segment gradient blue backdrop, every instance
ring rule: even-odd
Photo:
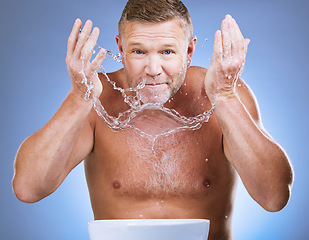
[[[37,0],[1,0],[0,11],[0,77],[1,138],[0,185],[1,189],[0,206],[0,239],[6,240],[29,239],[35,240],[68,239],[88,239],[87,222],[93,218],[84,172],[83,163],[74,169],[57,191],[46,199],[34,204],[23,204],[14,197],[11,186],[15,153],[23,140],[29,135],[43,126],[52,116],[60,105],[70,89],[70,81],[65,62],[67,38],[75,18],[80,17],[84,21],[90,18],[101,30],[99,44],[105,48],[115,50],[114,37],[117,32],[117,23],[126,0],[105,1],[101,0],[55,0],[51,1]],[[258,99],[265,127],[285,149],[289,155],[295,168],[295,180],[291,200],[285,209],[277,213],[268,213],[252,200],[240,182],[239,186],[234,217],[234,231],[236,240],[267,240],[288,239],[299,240],[308,239],[309,194],[308,187],[308,85],[308,43],[309,33],[307,15],[309,4],[307,0],[247,0],[221,1],[209,0],[202,1],[184,0],[192,16],[195,35],[199,38],[197,50],[192,65],[208,66],[212,51],[213,37],[226,13],[230,13],[238,22],[245,37],[251,38],[243,77],[252,88]],[[108,60],[105,65],[108,72],[117,69],[120,65]]]

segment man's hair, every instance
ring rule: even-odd
[[[189,13],[185,5],[179,0],[128,0],[128,1],[122,13],[118,26],[119,36],[123,33],[125,23],[128,21],[144,23],[157,23],[167,21],[176,18],[180,19],[185,31],[191,41],[193,34],[193,28],[191,18]]]

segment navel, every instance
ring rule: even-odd
[[[121,183],[120,182],[116,180],[117,181],[113,181],[113,186],[115,189],[119,189],[121,187]]]

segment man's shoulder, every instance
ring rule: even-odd
[[[122,79],[123,81],[124,75],[124,70],[123,68],[118,70],[117,71],[105,73],[99,73],[99,77],[102,83],[107,82],[107,77],[110,78],[108,79],[117,83],[121,81]]]
[[[196,82],[203,81],[207,72],[207,69],[203,67],[196,66],[192,66],[188,68],[186,76],[186,79],[190,81],[191,83],[191,80],[195,80],[193,81]]]
[[[111,100],[114,100],[116,96],[120,95],[121,97],[121,93],[119,91],[115,91],[114,86],[117,87],[123,88],[124,79],[125,79],[124,73],[123,69],[116,70],[118,71],[107,73],[99,73],[99,78],[102,84],[103,88],[102,95],[101,93],[100,100],[103,101],[103,99],[107,102]]]
[[[204,77],[206,75],[207,69],[203,67],[197,66],[190,66],[187,71],[188,74],[193,75],[200,76]]]
[[[186,81],[187,85],[191,86],[192,88],[196,88],[200,89],[204,88],[204,82],[205,76],[207,72],[207,69],[202,67],[196,66],[192,66],[188,68],[186,76]]]

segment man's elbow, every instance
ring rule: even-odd
[[[14,176],[12,181],[12,185],[13,191],[16,197],[21,201],[27,203],[34,203],[39,201],[43,198],[41,197],[40,197],[28,188],[19,179]]]
[[[285,170],[282,174],[277,176],[276,184],[266,190],[267,194],[264,198],[264,203],[267,203],[262,207],[266,210],[270,212],[277,212],[281,210],[287,205],[289,201],[291,196],[291,192],[294,180],[294,170],[287,157],[285,157],[284,160],[286,162],[286,166]]]
[[[291,186],[288,186],[287,188],[282,191],[278,192],[280,193],[275,193],[273,192],[267,199],[262,206],[264,209],[270,212],[277,212],[282,210],[288,203],[290,199],[291,193]]]

